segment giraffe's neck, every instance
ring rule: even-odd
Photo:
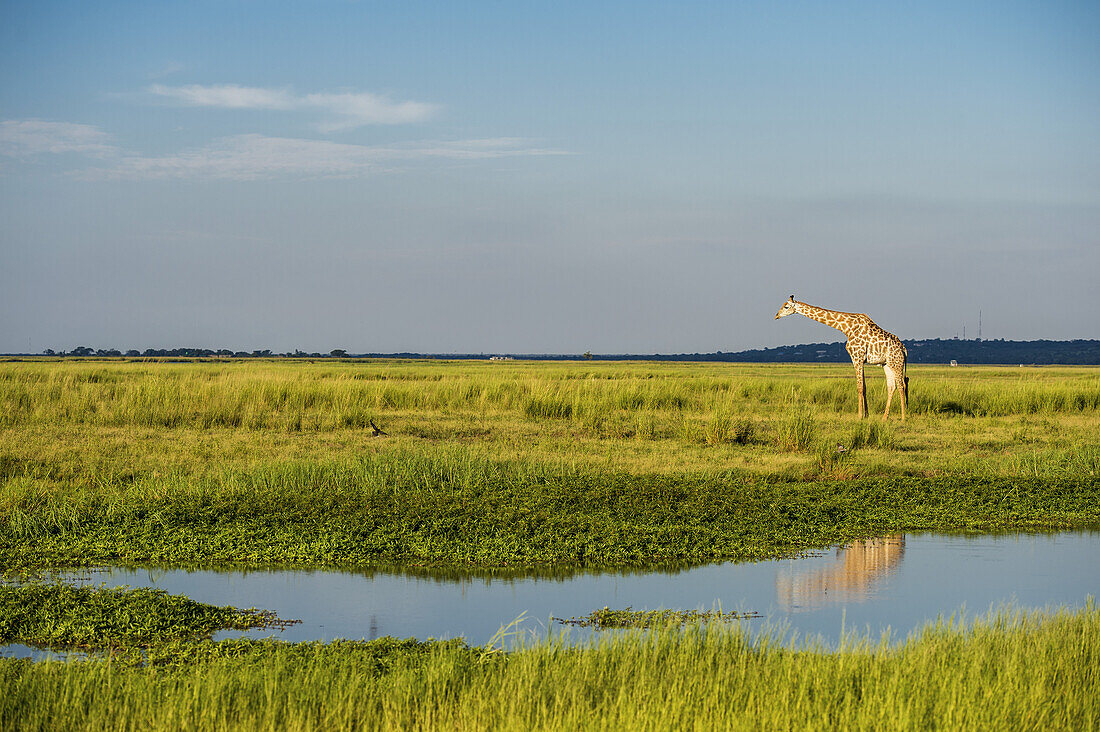
[[[844,332],[846,335],[850,335],[852,329],[848,313],[842,313],[810,305],[795,301],[795,311],[807,317]]]

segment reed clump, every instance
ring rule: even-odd
[[[809,448],[814,442],[817,435],[817,420],[813,412],[809,410],[799,410],[780,421],[775,431],[775,441],[778,448],[784,451],[803,451]]]
[[[865,448],[873,448],[887,450],[894,449],[896,445],[895,430],[887,424],[873,421],[864,421],[851,428],[847,442],[847,449],[854,450]]]

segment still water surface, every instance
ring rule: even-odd
[[[500,628],[526,612],[521,628],[527,636],[560,631],[551,618],[580,617],[607,605],[614,609],[721,609],[759,612],[763,618],[739,621],[752,631],[770,624],[785,624],[797,637],[820,636],[832,645],[844,628],[879,635],[889,629],[898,640],[927,621],[963,610],[968,618],[1006,603],[1022,608],[1084,605],[1087,597],[1100,595],[1100,531],[1079,531],[1050,534],[955,535],[901,534],[856,543],[803,558],[749,563],[722,563],[679,570],[587,572],[556,575],[503,576],[390,571],[363,573],[324,570],[200,571],[152,569],[109,569],[88,575],[84,581],[109,586],[156,587],[206,603],[273,610],[283,618],[303,621],[282,631],[222,632],[214,637],[274,637],[289,641],[377,638],[381,636],[463,638],[474,645],[488,641]],[[585,638],[592,632],[573,628],[570,638]],[[12,645],[3,655],[32,654]]]

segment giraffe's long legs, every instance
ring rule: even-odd
[[[907,388],[905,381],[905,377],[889,367],[884,365],[887,387],[887,397],[886,408],[884,412],[884,419],[888,419],[892,400],[895,390],[899,392],[899,399],[902,421],[904,421],[906,416]]]
[[[884,365],[883,368],[886,382],[887,392],[886,406],[884,412],[884,420],[888,420],[892,400],[896,386],[896,380],[892,371],[888,365]]]
[[[863,361],[853,363],[856,371],[857,387],[858,411],[858,415],[860,419],[864,418],[867,410],[866,393],[864,374]]]

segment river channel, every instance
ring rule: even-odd
[[[1084,605],[1088,596],[1100,596],[1100,531],[979,535],[899,534],[854,543],[800,558],[746,563],[722,563],[677,570],[602,571],[533,575],[431,573],[423,570],[355,572],[324,570],[268,570],[236,571],[112,568],[66,576],[62,580],[109,586],[156,587],[206,603],[273,610],[282,618],[303,621],[280,631],[221,632],[214,637],[271,637],[292,641],[402,637],[464,638],[471,644],[486,643],[500,628],[525,614],[519,627],[526,637],[561,632],[565,627],[551,619],[581,617],[599,608],[736,610],[761,614],[760,618],[737,621],[751,631],[779,624],[791,638],[819,637],[832,646],[846,629],[879,637],[887,631],[898,641],[928,621],[954,614],[970,618],[1006,604],[1025,609]],[[2,655],[38,655],[42,652],[21,646],[8,646]],[[570,639],[584,639],[595,631],[569,627]]]

